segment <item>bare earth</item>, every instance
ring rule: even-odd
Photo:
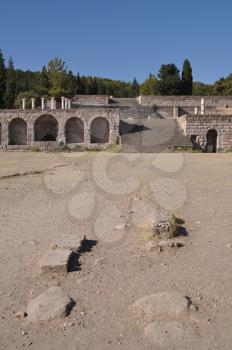
[[[193,319],[194,334],[191,349],[211,350],[216,349],[224,350],[232,348],[232,257],[232,223],[231,219],[232,197],[232,154],[171,154],[167,155],[139,154],[82,153],[78,154],[2,152],[0,156],[0,194],[1,198],[0,217],[0,350],[24,349],[81,349],[96,350],[113,349],[138,350],[159,349],[144,336],[146,321],[137,316],[130,306],[140,298],[164,291],[178,291],[189,297],[199,308]],[[146,247],[147,241],[145,233],[150,216],[161,207],[172,210],[176,216],[184,220],[187,237],[181,237],[185,245],[177,251],[160,252],[148,251]],[[25,311],[28,301],[55,285],[61,286],[77,303],[68,318],[42,323],[28,324],[26,319],[17,320],[16,313]],[[66,233],[85,233],[88,241],[81,254],[78,265],[73,266],[67,275],[53,274],[40,275],[38,265],[47,248]],[[173,342],[173,349],[178,349]]]

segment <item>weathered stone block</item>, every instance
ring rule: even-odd
[[[50,288],[45,292],[29,302],[27,306],[28,322],[33,322],[46,321],[67,316],[71,310],[74,305],[74,301],[70,297],[64,293],[60,287],[55,286]]]
[[[66,234],[60,238],[52,248],[54,249],[58,248],[62,249],[66,249],[70,250],[74,252],[78,252],[78,251],[81,247],[82,243],[86,240],[86,236],[82,234],[81,235],[75,234]]]
[[[41,272],[45,273],[52,272],[60,272],[64,273],[67,272],[69,263],[74,254],[72,250],[68,249],[63,249],[59,248],[55,249],[50,248],[46,253],[39,265]]]

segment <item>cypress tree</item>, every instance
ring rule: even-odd
[[[186,95],[192,95],[193,87],[193,81],[192,70],[190,62],[188,59],[185,59],[184,63],[183,64],[182,78],[183,84],[183,93]]]
[[[5,107],[10,109],[14,107],[15,100],[16,94],[16,79],[15,74],[14,65],[12,57],[10,57],[8,64],[8,66],[6,72],[6,81],[5,100]]]
[[[0,108],[4,108],[4,102],[6,86],[6,70],[4,60],[4,59],[1,49],[0,52]]]

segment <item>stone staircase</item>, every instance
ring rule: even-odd
[[[182,149],[191,148],[192,144],[190,138],[190,137],[184,135],[178,124],[176,120],[172,119],[162,119],[153,117],[150,120],[146,119],[121,120],[120,125],[120,130],[122,146],[123,152],[133,153],[138,152],[144,153],[169,152],[173,151],[178,148]]]
[[[120,107],[120,129],[122,148],[124,152],[137,152],[148,153],[165,151],[166,152],[170,152],[178,148],[182,148],[184,149],[193,147],[190,138],[190,137],[184,135],[177,122],[172,116],[164,112],[156,111],[150,106],[143,106],[138,103],[137,99],[133,98],[115,98],[111,100],[111,104]]]

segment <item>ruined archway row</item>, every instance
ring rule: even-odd
[[[57,118],[56,116],[49,114],[46,114],[33,117],[25,115],[21,116],[11,117],[7,120],[2,122],[0,117],[0,144],[8,146],[43,146],[42,143],[58,144],[62,142],[66,144],[96,144],[107,144],[116,142],[117,132],[117,125],[112,125],[112,122],[107,117],[97,116],[88,119],[70,115]]]

